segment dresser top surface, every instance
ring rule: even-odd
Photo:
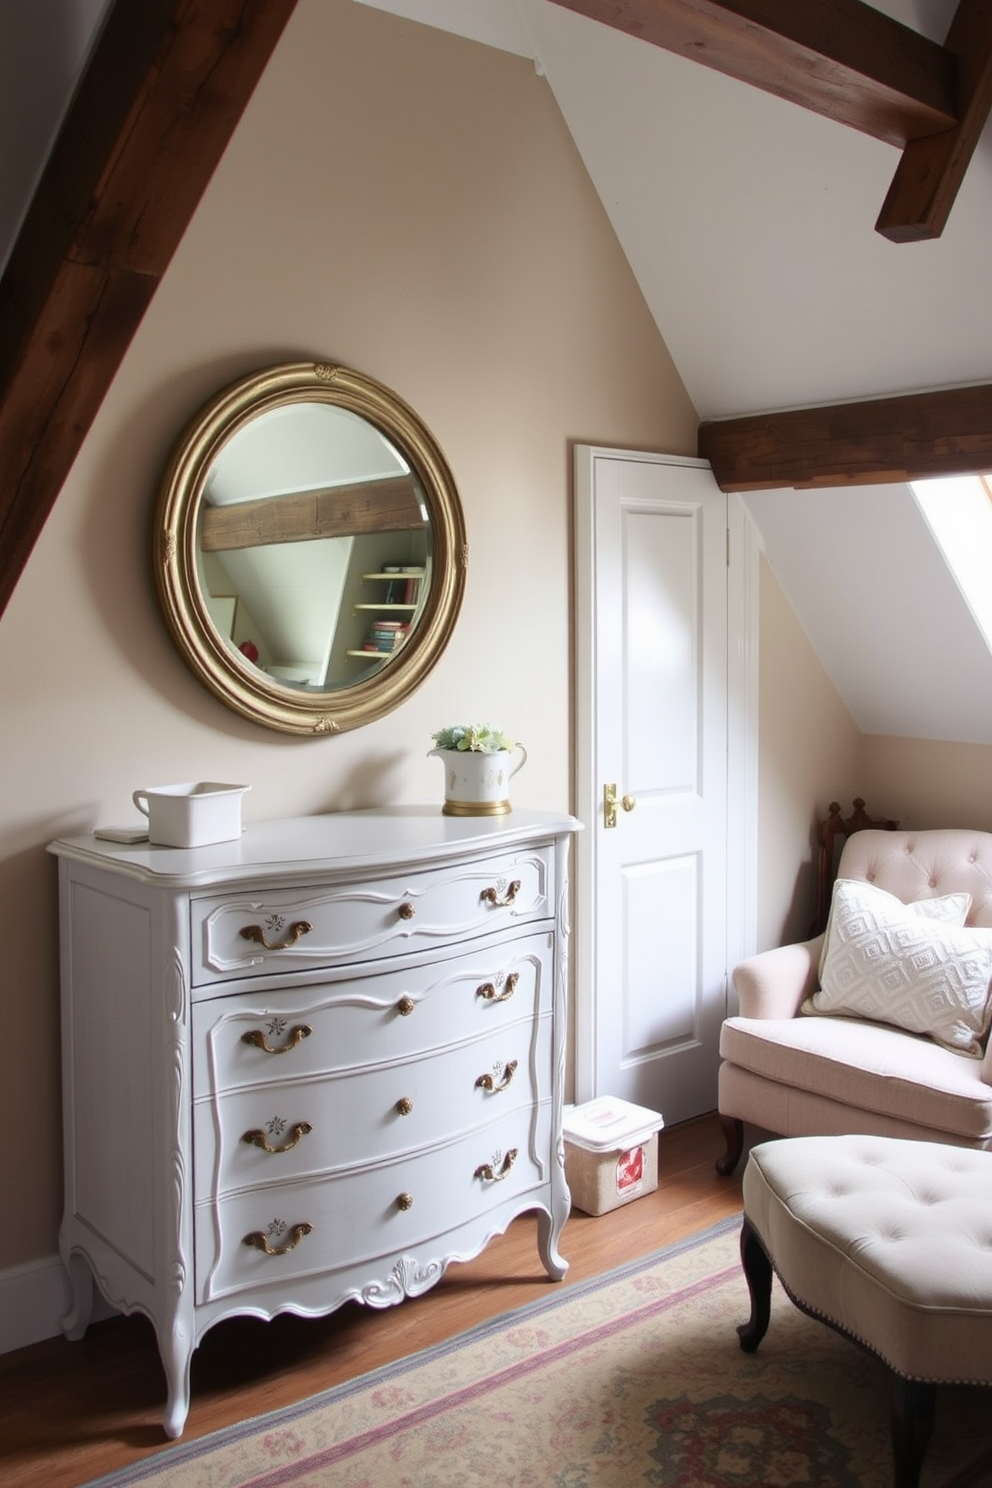
[[[53,854],[144,881],[175,888],[190,888],[255,879],[326,872],[387,870],[414,862],[439,862],[477,851],[499,851],[582,829],[579,821],[565,814],[524,809],[493,817],[448,817],[435,804],[381,807],[364,810],[248,823],[239,839],[186,850],[148,844],[114,844],[88,834],[58,839],[48,845]]]

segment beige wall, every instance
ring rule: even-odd
[[[695,416],[543,80],[529,63],[343,0],[302,0],[125,361],[0,626],[0,675],[3,679],[0,896],[5,924],[2,1079],[7,1116],[0,1268],[53,1254],[61,1201],[55,864],[43,847],[53,836],[130,818],[133,787],[198,777],[250,782],[246,819],[441,796],[440,765],[426,757],[432,731],[448,722],[486,716],[526,742],[530,761],[514,783],[519,804],[570,807],[570,441],[695,452]],[[191,677],[171,645],[153,599],[148,557],[151,508],[160,468],[183,422],[224,382],[267,363],[311,355],[343,362],[387,382],[418,410],[445,449],[461,491],[471,548],[466,597],[453,642],[435,672],[402,710],[356,733],[312,742],[264,732],[226,710]]]
[[[847,815],[854,795],[868,795],[861,781],[861,736],[819,661],[768,563],[761,559],[759,593],[759,704],[758,881],[757,948],[762,949],[805,937],[815,906],[814,854],[817,821],[824,816],[831,801],[838,800]]]
[[[757,946],[761,949],[805,937],[815,905],[814,869],[817,825],[834,799],[849,816],[855,796],[864,798],[869,815],[897,819],[902,826],[922,829],[958,825],[992,832],[992,746],[860,734],[819,661],[767,562],[760,565],[759,608],[760,701],[759,706],[758,900]]]
[[[871,814],[894,818],[905,828],[964,827],[992,832],[992,746],[866,735],[862,743],[862,792]]]

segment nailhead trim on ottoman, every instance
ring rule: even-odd
[[[858,1135],[798,1137],[766,1142],[751,1151],[743,1181],[744,1219],[742,1255],[752,1297],[752,1319],[740,1332],[742,1348],[756,1349],[768,1325],[772,1266],[793,1302],[879,1356],[894,1374],[894,1438],[898,1484],[915,1485],[932,1418],[935,1384],[992,1384],[992,1152],[893,1138]]]

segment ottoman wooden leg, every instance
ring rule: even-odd
[[[918,1488],[922,1460],[932,1432],[936,1391],[934,1385],[906,1379],[897,1375],[892,1375],[890,1413],[894,1463],[894,1488]]]
[[[751,1315],[748,1323],[740,1325],[737,1329],[742,1350],[746,1352],[754,1352],[765,1335],[769,1326],[772,1279],[772,1266],[751,1224],[745,1216],[743,1221],[740,1240],[741,1259],[751,1298]]]

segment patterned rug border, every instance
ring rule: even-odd
[[[165,1467],[178,1469],[218,1449],[273,1426],[284,1426],[312,1412],[372,1388],[387,1380],[395,1381],[431,1362],[483,1341],[523,1318],[537,1319],[597,1291],[636,1276],[660,1264],[696,1250],[741,1228],[740,1212],[690,1236],[596,1276],[555,1289],[549,1295],[508,1310],[456,1335],[287,1406],[245,1419],[203,1437],[164,1446],[154,1454],[82,1484],[78,1488],[129,1488],[159,1474]]]

